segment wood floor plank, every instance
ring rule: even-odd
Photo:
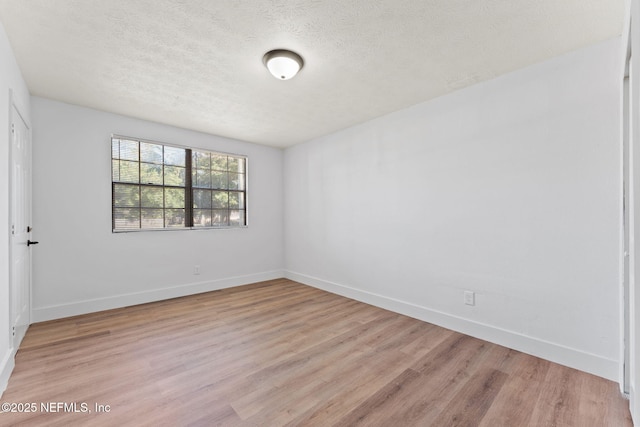
[[[16,356],[16,366],[1,401],[38,404],[38,411],[31,413],[0,413],[0,425],[57,426],[103,426],[124,425],[147,426],[273,426],[394,425],[411,426],[470,425],[486,427],[515,426],[632,426],[628,406],[615,383],[427,323],[283,279],[228,289],[31,325]],[[88,404],[92,413],[40,410],[48,402]],[[95,404],[109,405],[109,412],[95,412]]]
[[[496,396],[503,386],[507,379],[508,375],[498,370],[492,369],[482,369],[468,380],[464,388],[455,395],[450,402],[438,416],[433,423],[433,425],[441,426],[460,427],[475,427],[480,423],[484,416],[491,406]]]
[[[632,423],[628,409],[628,401],[615,398],[619,392],[618,385],[612,382],[603,382],[597,377],[584,373],[579,373],[583,378],[583,385],[579,396],[580,400],[578,412],[582,416],[593,421],[593,425],[605,425],[611,419],[623,419],[627,423]]]
[[[531,425],[530,421],[534,408],[531,402],[536,402],[541,392],[541,388],[550,366],[551,362],[521,353],[517,365],[509,376],[509,380],[505,383],[493,404],[479,424],[479,427],[503,427]]]
[[[405,397],[419,388],[417,384],[422,374],[410,368],[404,370],[402,373],[378,390],[365,401],[340,420],[335,426],[342,427],[364,425],[370,426],[379,425],[385,425],[390,411],[396,405],[402,404]]]
[[[459,334],[453,334],[426,356],[422,358],[384,387],[378,390],[341,420],[338,424],[343,426],[356,425],[387,425],[401,413],[403,418],[408,414],[410,419],[402,419],[404,425],[429,425],[426,421],[446,405],[448,398],[465,383],[471,371],[482,359],[488,347],[485,342]],[[430,389],[430,393],[424,393],[425,386]],[[421,396],[416,401],[415,396]]]
[[[370,398],[373,391],[381,389],[400,374],[399,370],[407,366],[408,355],[397,351],[373,355],[369,352],[364,352],[336,369],[329,378],[325,378],[326,384],[325,396],[320,404],[312,408],[285,425],[296,426],[300,425],[311,426],[335,425],[355,408]]]
[[[580,378],[570,371],[562,369],[556,366],[552,365],[549,370],[545,379],[532,416],[531,422],[540,425],[568,425],[575,416],[573,412],[577,413],[578,407],[578,400],[571,390],[579,390],[581,387]]]

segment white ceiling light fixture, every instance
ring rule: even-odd
[[[282,49],[275,49],[277,50],[272,50],[266,53],[263,58],[263,62],[272,75],[279,80],[288,80],[295,76],[303,66],[304,62],[301,56],[294,52]]]

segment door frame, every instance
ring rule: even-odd
[[[623,78],[622,89],[622,160],[622,228],[621,285],[620,295],[621,307],[621,330],[620,353],[621,357],[620,376],[620,389],[625,395],[629,395],[631,382],[630,373],[630,347],[631,343],[630,330],[630,314],[631,262],[630,256],[632,239],[631,220],[631,208],[630,203],[633,199],[631,193],[632,182],[630,152],[630,131],[631,89],[629,73],[630,63],[630,57],[628,57]]]
[[[621,150],[627,157],[623,159],[621,179],[628,178],[628,228],[623,230],[621,245],[621,275],[624,282],[624,247],[625,232],[629,234],[629,257],[628,261],[629,273],[628,285],[623,284],[621,291],[622,297],[620,327],[621,352],[619,356],[621,365],[620,386],[622,392],[629,391],[629,406],[632,418],[636,424],[640,422],[640,275],[640,55],[633,49],[640,44],[640,27],[632,20],[640,18],[640,0],[627,0],[626,5],[626,13],[622,38],[620,86],[621,92]],[[625,74],[629,76],[628,87],[625,87]],[[628,166],[628,172],[624,171],[624,166]],[[624,321],[628,315],[628,324]],[[624,228],[624,216],[622,226]]]

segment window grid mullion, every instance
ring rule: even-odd
[[[193,228],[193,219],[192,184],[192,149],[185,149],[185,198],[184,202],[185,206],[185,227],[189,228]]]
[[[162,154],[162,212],[163,224],[163,228],[167,228],[166,202],[166,193],[165,188],[166,190],[165,179],[166,174],[165,167],[165,146],[163,145],[161,150]]]
[[[137,153],[138,159],[137,157],[138,165],[138,220],[139,228],[142,229],[142,193],[141,188],[142,190],[141,183],[141,164],[140,147],[140,143],[141,142],[137,141]]]

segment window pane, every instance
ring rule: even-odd
[[[142,217],[141,222],[141,228],[163,228],[164,226],[163,209],[142,209],[141,212]]]
[[[163,208],[163,187],[141,187],[141,206],[148,208]]]
[[[210,209],[212,205],[211,204],[211,191],[207,190],[193,190],[193,204],[194,208],[203,208]]]
[[[193,167],[200,169],[210,169],[211,165],[210,154],[205,152],[193,151],[192,158]]]
[[[120,175],[119,173],[120,182],[124,182],[137,183],[139,182],[139,162],[124,161],[120,161],[120,167],[119,165]]]
[[[227,174],[226,172],[212,172],[212,188],[217,189],[228,189]]]
[[[228,207],[228,193],[226,192],[217,191],[213,192],[213,207],[216,208],[227,209]]]
[[[245,225],[245,211],[237,210],[232,210],[230,211],[229,212],[229,221],[230,225],[235,226],[241,226]]]
[[[242,159],[234,157],[228,157],[228,169],[230,172],[243,173],[244,173],[245,169],[244,168],[244,159]]]
[[[122,208],[114,208],[114,225],[116,230],[136,229],[140,228],[140,209]]]
[[[185,205],[185,189],[168,188],[164,188],[165,200],[165,208],[180,208],[184,209]]]
[[[205,209],[194,209],[193,218],[193,223],[194,227],[211,227],[211,210]]]
[[[164,163],[168,165],[185,166],[185,161],[186,151],[185,149],[167,146],[164,146]]]
[[[112,159],[119,159],[120,142],[119,139],[112,139]]]
[[[141,161],[144,162],[163,164],[163,154],[162,145],[140,142],[140,149]]]
[[[212,223],[213,226],[220,226],[229,225],[229,219],[228,210],[213,210]]]
[[[138,207],[140,202],[139,195],[139,186],[135,185],[114,184],[114,192],[113,196],[114,200],[114,206],[119,207]]]
[[[184,217],[185,211],[184,209],[165,209],[165,227],[185,227],[185,222]]]
[[[140,179],[141,183],[148,184],[154,184],[163,185],[162,165],[151,164],[147,163],[140,163],[140,172],[141,176]]]
[[[139,161],[139,149],[138,145],[139,145],[137,141],[125,140],[120,140],[119,158],[122,159],[135,161]]]
[[[227,156],[221,155],[217,155],[213,154],[211,155],[212,159],[212,169],[220,171],[227,171]]]
[[[115,182],[119,182],[120,180],[119,165],[120,161],[118,160],[112,160],[112,181]]]
[[[245,181],[245,174],[229,173],[229,181],[228,185],[229,185],[228,189],[239,190],[244,190],[245,184],[244,179]]]
[[[185,168],[181,167],[169,166],[164,166],[164,185],[177,186],[185,186]]]
[[[209,170],[205,170],[199,169],[197,170],[196,171],[196,178],[193,184],[195,186],[193,187],[206,188],[211,188],[211,171]]]
[[[229,195],[229,208],[232,209],[245,209],[244,198],[244,193],[236,192],[230,192]]]

